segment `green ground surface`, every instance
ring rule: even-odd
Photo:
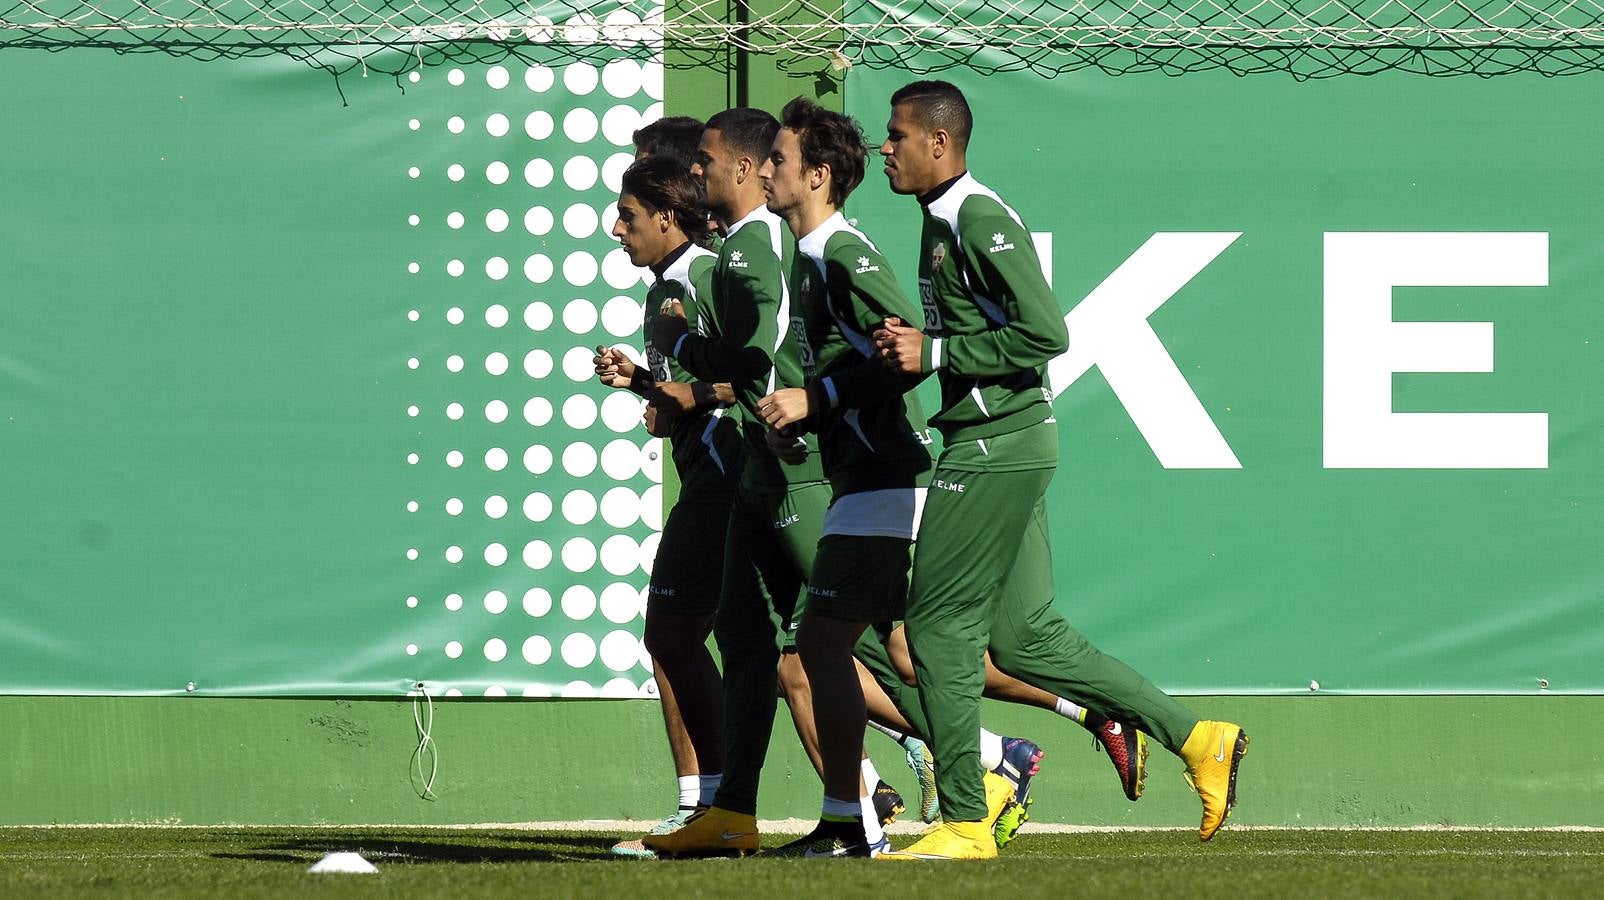
[[[1090,896],[1231,897],[1595,896],[1604,891],[1604,834],[1600,832],[1228,830],[1208,846],[1183,831],[1022,835],[999,861],[984,863],[903,863],[783,860],[665,862],[612,860],[606,852],[613,835],[599,833],[420,829],[72,829],[0,828],[0,897],[136,896],[154,898],[227,897],[742,897],[804,892],[806,896],[955,897]],[[310,875],[305,869],[325,852],[358,849],[381,869],[377,875]]]

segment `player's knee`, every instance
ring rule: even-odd
[[[643,633],[643,642],[646,650],[655,660],[673,659],[678,649],[676,640],[661,627],[654,628],[649,620]]]
[[[812,660],[816,660],[828,651],[830,643],[823,631],[818,625],[816,618],[809,617],[802,620],[797,629],[795,641],[795,649],[804,667]]]

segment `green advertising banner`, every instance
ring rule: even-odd
[[[663,448],[642,429],[640,400],[596,385],[590,360],[597,343],[639,345],[644,282],[609,235],[620,175],[632,158],[632,131],[662,114],[661,58],[634,52],[583,61],[556,47],[508,65],[432,66],[406,76],[340,80],[282,57],[209,63],[94,51],[0,53],[5,92],[0,162],[6,174],[0,233],[0,691],[9,693],[400,694],[422,681],[434,696],[651,696],[656,691],[640,639],[644,589],[661,524]]]
[[[0,693],[29,694],[404,695],[422,681],[433,696],[644,697],[656,692],[640,640],[644,590],[662,521],[663,447],[641,429],[639,401],[593,383],[594,345],[638,346],[644,283],[608,235],[633,130],[663,113],[661,57],[592,39],[583,52],[526,42],[515,56],[425,64],[374,55],[339,78],[279,55],[208,61],[94,50],[0,52],[0,115]],[[1050,366],[1063,450],[1050,497],[1059,605],[1074,624],[1167,689],[1188,693],[1595,693],[1604,689],[1604,573],[1594,555],[1604,528],[1604,397],[1600,397],[1604,254],[1600,75],[1545,79],[1515,63],[1492,78],[1428,78],[1420,68],[1378,66],[1370,76],[1253,66],[1246,50],[1221,67],[1071,66],[1052,79],[983,53],[975,70],[938,66],[968,92],[978,120],[971,163],[1030,225],[1069,324],[1071,350]],[[918,211],[872,168],[849,209],[913,287]],[[891,92],[923,68],[909,49],[892,69],[859,65],[846,74],[846,106],[879,142]],[[848,22],[888,12],[860,4]]]
[[[1604,685],[1604,571],[1597,557],[1604,532],[1604,305],[1604,235],[1595,212],[1604,201],[1596,170],[1604,151],[1604,78],[1430,78],[1398,72],[1316,81],[1208,72],[1177,78],[1075,74],[1048,80],[1024,73],[986,76],[946,71],[967,94],[977,122],[969,159],[974,175],[1003,196],[1031,228],[1069,325],[1070,351],[1049,367],[1063,450],[1050,497],[1059,608],[1094,641],[1167,687],[1192,692],[1598,692]],[[874,164],[851,209],[914,290],[919,214],[913,198],[893,196]],[[914,75],[859,67],[849,78],[846,103],[876,145],[885,138],[889,96]]]

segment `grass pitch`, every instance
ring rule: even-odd
[[[0,828],[0,897],[299,898],[335,897],[504,898],[793,897],[1163,897],[1191,899],[1259,897],[1571,897],[1604,895],[1604,832],[1225,830],[1208,846],[1186,831],[1055,834],[1025,832],[996,862],[943,864],[746,859],[673,862],[615,860],[606,852],[616,833],[503,829],[143,828]],[[356,849],[381,869],[377,875],[311,875],[305,870],[325,852]],[[781,844],[787,837],[774,834],[764,844]]]

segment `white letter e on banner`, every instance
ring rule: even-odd
[[[1544,468],[1548,467],[1548,422],[1546,413],[1397,413],[1392,411],[1392,377],[1395,372],[1493,372],[1493,323],[1484,322],[1396,322],[1391,319],[1393,286],[1546,286],[1548,282],[1548,235],[1544,233],[1327,233],[1324,239],[1324,468],[1361,468],[1381,469]]]

